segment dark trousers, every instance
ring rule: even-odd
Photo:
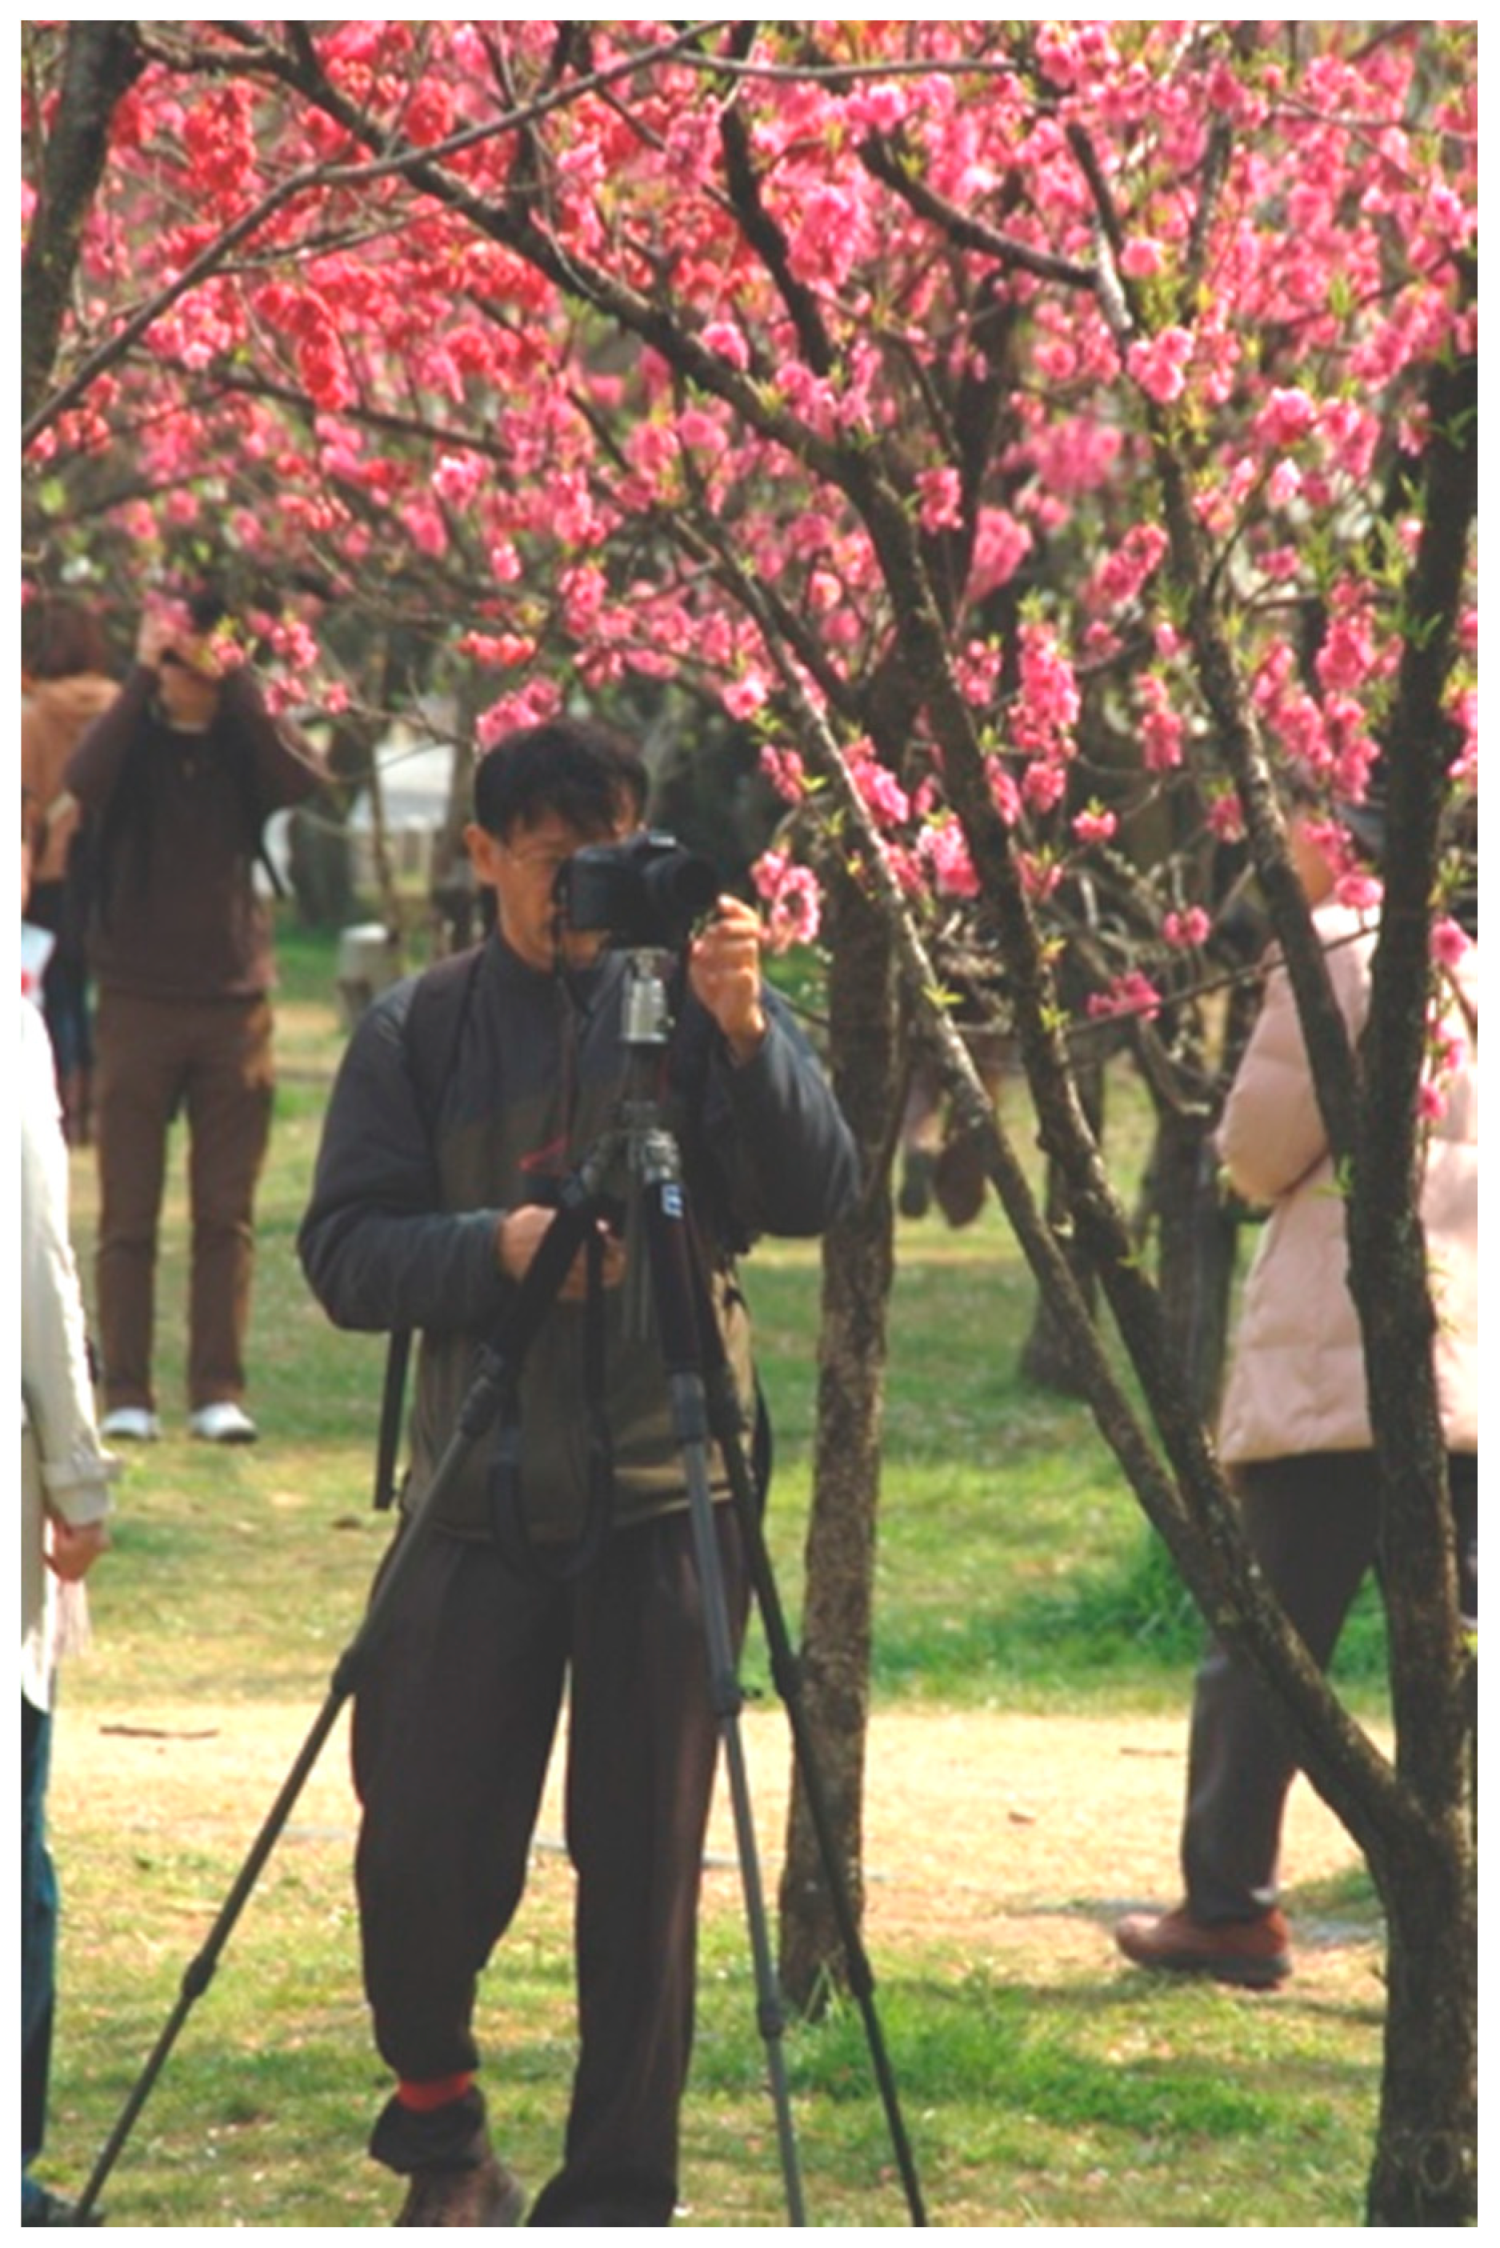
[[[1193,1917],[1204,1923],[1253,1919],[1275,1905],[1284,1804],[1297,1767],[1255,1674],[1214,1640],[1197,1675],[1190,1734],[1187,1804],[1181,1851],[1187,1898]],[[1265,1575],[1320,1669],[1326,1669],[1359,1586],[1376,1560],[1376,1471],[1372,1453],[1313,1454],[1243,1465],[1234,1474],[1245,1534]],[[1450,1489],[1457,1531],[1463,1613],[1477,1615],[1477,1461],[1469,1455],[1450,1458]]]
[[[21,1798],[22,1821],[21,1858],[22,1973],[23,2044],[21,2077],[22,2123],[23,2212],[30,2184],[24,2173],[43,2146],[54,2010],[57,1895],[54,1870],[46,1844],[45,1801],[50,1760],[51,1716],[32,1704],[22,1695]]]
[[[106,1407],[151,1406],[157,1247],[171,1120],[185,1110],[189,1133],[190,1266],[188,1384],[190,1407],[241,1398],[254,1252],[253,1201],[268,1142],[273,1096],[270,1004],[263,999],[177,1002],[105,990],[97,1007],[95,1099],[101,1199],[96,1277]]]
[[[568,1691],[567,1844],[577,1877],[575,1921],[579,2048],[563,2166],[533,2209],[532,2224],[666,2225],[676,2200],[678,2116],[692,2040],[698,1890],[719,1730],[709,1693],[699,1580],[688,1515],[681,1512],[614,1533],[586,1572],[564,1584],[518,1568],[493,1548],[436,1535],[418,1560],[355,1707],[352,1753],[363,1814],[356,1864],[366,1984],[379,2052],[402,2080],[428,2083],[472,2072],[479,2058],[471,2024],[478,1976],[518,1907],[565,1683]],[[394,2102],[379,2125],[373,2151],[400,2171],[451,2158],[451,2118],[420,2116]],[[722,1506],[715,1510],[733,1633],[742,1632],[748,1600],[737,1525]]]

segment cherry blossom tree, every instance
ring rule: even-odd
[[[1443,1098],[1431,1037],[1435,948],[1459,944],[1449,843],[1477,789],[1474,602],[1477,52],[1472,24],[229,22],[29,29],[27,269],[68,314],[40,333],[22,404],[30,544],[44,572],[85,544],[143,568],[175,541],[208,545],[266,591],[263,630],[295,698],[358,693],[318,668],[353,615],[420,642],[430,674],[483,683],[479,744],[579,693],[603,702],[667,696],[757,730],[790,826],[756,872],[776,940],[826,942],[835,1070],[870,1163],[871,1191],[826,1258],[819,1476],[810,1534],[803,1665],[856,1893],[890,1210],[886,1172],[910,1024],[934,1046],[1103,1429],[1204,1611],[1266,1677],[1308,1772],[1367,1853],[1390,1924],[1387,2061],[1371,2221],[1462,2223],[1474,2212],[1475,1872],[1467,1793],[1467,1688],[1429,1345],[1433,1318],[1414,1194],[1423,1110]],[[1147,1274],[1079,1091],[1078,1055],[1101,1024],[1126,1032],[1196,1172],[1243,1029],[1241,903],[1252,879],[1290,970],[1348,1200],[1352,1287],[1364,1326],[1381,1489],[1397,1753],[1387,1761],[1328,1691],[1247,1560],[1185,1358],[1177,1287]],[[1383,795],[1391,837],[1370,1034],[1351,1051],[1286,853],[1282,804],[1292,777],[1345,807]],[[1042,1212],[950,1018],[977,951],[1020,1050],[1060,1200]],[[838,1961],[795,1817],[783,1901],[783,1967],[803,1998]],[[1146,1404],[1128,1404],[1084,1295],[1103,1295]]]

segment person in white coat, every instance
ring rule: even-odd
[[[80,1638],[85,1626],[83,1578],[108,1542],[109,1485],[118,1465],[101,1447],[96,1425],[79,1283],[68,1231],[68,1158],[50,1040],[39,1008],[22,998],[20,1050],[21,1135],[22,1631],[22,2225],[66,2225],[80,2222],[73,2206],[30,2174],[44,2135],[54,2005],[57,1892],[44,1826],[56,1670],[60,1656]]]
[[[1313,1658],[1326,1669],[1358,1587],[1376,1560],[1377,1484],[1361,1331],[1347,1281],[1345,1215],[1288,975],[1278,963],[1229,1096],[1217,1144],[1233,1185],[1270,1212],[1246,1286],[1220,1418],[1219,1443],[1253,1552]],[[1278,1858],[1285,1801],[1296,1767],[1251,1667],[1214,1641],[1196,1677],[1181,1855],[1186,1897],[1173,1912],[1126,1917],[1114,1931],[1120,1950],[1137,1965],[1271,1988],[1291,1972],[1288,1924],[1278,1902]],[[1445,1064],[1423,1095],[1426,1129],[1420,1206],[1437,1321],[1433,1360],[1448,1460],[1463,1617],[1477,1617],[1478,1283],[1478,949],[1449,923],[1436,978],[1436,1046]],[[1367,1014],[1379,911],[1340,901],[1326,825],[1304,810],[1291,821],[1291,849],[1351,1040],[1359,1039]]]

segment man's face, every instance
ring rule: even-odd
[[[516,954],[531,967],[550,971],[558,963],[575,969],[595,962],[606,941],[601,932],[571,930],[561,926],[553,892],[560,867],[586,844],[620,840],[633,831],[628,818],[600,832],[583,833],[556,813],[544,812],[531,822],[517,822],[502,840],[472,822],[464,834],[478,881],[496,891],[500,930]]]
[[[218,708],[222,684],[217,677],[207,677],[180,661],[164,661],[158,670],[158,690],[163,710],[171,726],[187,730],[202,730],[211,725]]]

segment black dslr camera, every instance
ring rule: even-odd
[[[619,842],[583,846],[560,866],[553,891],[563,917],[574,931],[604,931],[614,948],[675,950],[685,943],[695,921],[714,903],[722,886],[713,863],[688,851],[669,835],[646,830]]]

